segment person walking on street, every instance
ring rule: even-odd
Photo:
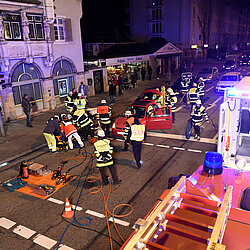
[[[182,80],[181,83],[181,92],[183,95],[182,99],[186,105],[188,102],[188,95],[190,83],[190,80],[188,79],[184,79],[186,80]]]
[[[82,148],[84,147],[84,144],[81,139],[78,133],[76,128],[72,123],[67,117],[65,114],[63,115],[62,116],[61,129],[61,133],[65,133],[66,138],[68,139],[69,147],[72,151],[73,149],[73,145],[72,140],[73,136],[77,141],[81,149]]]
[[[152,68],[149,64],[148,69],[148,80],[151,80],[152,78]]]
[[[54,116],[50,118],[47,122],[45,129],[43,130],[43,134],[47,142],[49,150],[51,150],[53,154],[54,153],[57,152],[56,143],[56,136],[60,135],[59,117],[60,116],[55,115]]]
[[[194,128],[195,134],[194,138],[198,140],[200,140],[200,127],[203,120],[203,115],[208,123],[209,122],[207,114],[205,107],[201,104],[201,100],[197,100],[195,105],[192,107],[191,116],[192,124]]]
[[[28,95],[26,94],[25,93],[22,99],[22,104],[23,112],[25,113],[26,117],[26,126],[30,127],[34,127],[31,124],[31,117],[30,113],[32,105],[31,104],[28,99]]]
[[[81,82],[78,90],[78,93],[81,93],[82,97],[87,101],[88,93],[88,86],[86,85],[83,84],[85,83]]]
[[[141,71],[142,81],[144,82],[145,81],[146,71],[144,67],[142,67]]]
[[[111,116],[111,108],[107,105],[106,100],[102,100],[100,104],[98,105],[97,110],[97,120],[100,121],[100,124],[102,128],[105,133],[105,136],[109,136],[110,132]]]
[[[193,84],[192,88],[189,89],[189,99],[191,106],[191,111],[192,109],[192,108],[196,103],[197,100],[199,100],[199,95],[197,85],[197,83],[193,82]]]
[[[118,79],[119,94],[120,95],[124,94],[122,93],[123,79],[122,74],[119,74]]]
[[[133,87],[134,88],[135,88],[136,80],[136,75],[133,73],[132,72],[131,79],[131,83]]]
[[[116,87],[113,81],[112,80],[109,84],[109,93],[110,101],[110,105],[113,105],[115,101]]]
[[[129,110],[128,109],[125,113],[126,121],[125,125],[124,138],[125,139],[124,142],[124,148],[123,146],[122,151],[127,151],[128,149],[129,143],[129,139],[130,139],[128,134],[131,129],[131,126],[134,122],[134,117],[132,115],[131,111]]]
[[[100,172],[102,179],[103,186],[104,185],[108,185],[108,179],[106,175],[105,174],[105,167],[109,167],[108,168],[112,176],[113,181],[113,185],[116,185],[122,182],[121,181],[120,179],[119,181],[115,171],[112,154],[113,154],[113,148],[110,142],[110,140],[106,139],[105,140],[105,135],[104,131],[100,129],[97,133],[98,139],[99,140],[94,143],[95,152],[97,159],[97,163],[96,165]]]
[[[129,134],[130,139],[132,146],[134,156],[138,169],[141,168],[141,153],[142,143],[145,138],[146,133],[145,126],[140,123],[138,118],[136,117],[135,116],[134,122],[131,126],[131,128],[128,134]]]

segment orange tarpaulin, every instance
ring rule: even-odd
[[[50,174],[43,176],[37,176],[29,175],[29,178],[24,180],[28,183],[28,184],[36,186],[39,186],[40,184],[44,184],[48,185],[53,186],[55,187],[55,191],[49,195],[44,196],[37,193],[36,193],[35,189],[28,185],[17,190],[19,192],[33,196],[38,198],[45,199],[46,199],[52,195],[58,190],[64,186],[63,182],[65,182],[64,181],[59,184],[57,186],[56,183],[57,179],[53,180],[51,179],[53,174],[52,172],[51,174]],[[65,184],[65,185],[67,184],[75,178],[74,176],[70,181]],[[71,175],[67,175],[67,179],[69,176]]]

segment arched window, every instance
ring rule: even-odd
[[[14,70],[11,77],[12,87],[15,105],[17,105],[21,104],[22,98],[24,94],[28,95],[30,101],[33,101],[42,100],[42,94],[40,80],[40,75],[38,70],[37,67],[32,64],[21,63]]]
[[[52,74],[53,74],[53,80],[54,90],[55,96],[59,96],[62,97],[67,96],[68,92],[72,90],[74,87],[74,74],[72,65],[68,60],[62,59],[63,60],[59,60],[54,66]]]

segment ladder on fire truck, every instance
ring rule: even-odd
[[[141,249],[139,250],[148,249],[156,250],[161,249],[169,250],[172,249],[197,249],[218,250],[225,249],[225,245],[221,244],[226,226],[228,216],[231,208],[232,196],[232,186],[229,186],[226,192],[222,203],[207,199],[207,198],[186,193],[186,178],[184,175],[161,202],[159,201],[145,220],[141,219],[138,219],[135,225],[135,233],[127,243],[123,246],[122,250]]]

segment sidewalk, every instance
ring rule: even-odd
[[[45,110],[44,112],[38,113],[32,115],[32,123],[33,127],[26,127],[26,120],[22,119],[9,122],[4,124],[6,135],[5,137],[0,137],[0,164],[5,161],[32,150],[46,144],[43,134],[43,130],[48,119],[55,114],[67,113],[66,112],[64,105],[63,105],[53,110]],[[145,82],[139,81],[135,88],[129,89],[123,91],[124,95],[119,96],[118,93],[115,99],[115,104],[111,106],[112,110],[112,116],[116,116],[121,113],[128,104],[135,100],[140,93],[147,88],[156,86],[160,86],[167,81],[164,79],[160,79],[158,80],[154,79],[151,81],[146,80]],[[96,107],[100,102],[103,99],[107,100],[108,105],[110,102],[108,93],[103,93],[98,95],[89,97],[89,107]],[[176,75],[173,75],[173,80],[176,80]]]

